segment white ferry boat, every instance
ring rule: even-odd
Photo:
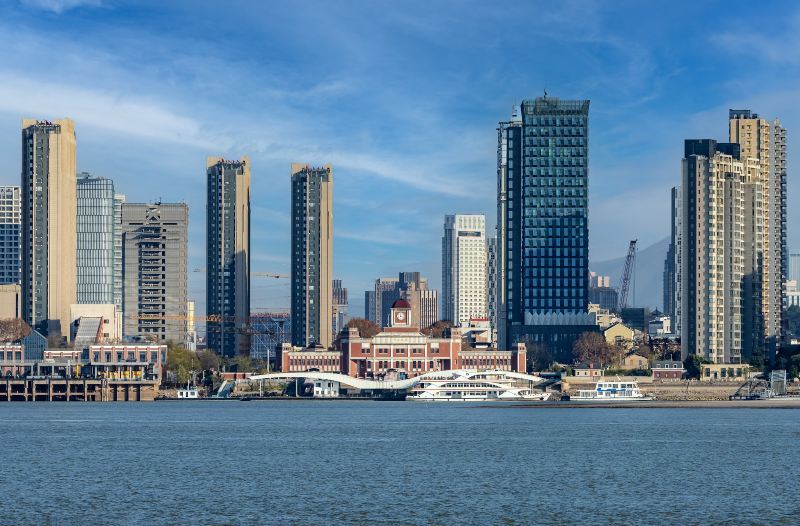
[[[426,379],[413,389],[412,394],[406,398],[412,401],[450,402],[459,401],[547,401],[551,394],[539,390],[533,389],[533,385],[542,382],[542,378],[520,373],[515,373],[504,371],[463,371],[449,371],[442,375],[447,377]]]
[[[628,401],[647,401],[654,398],[645,396],[640,390],[636,381],[598,381],[594,390],[578,390],[576,396],[570,397],[570,401],[609,402]]]

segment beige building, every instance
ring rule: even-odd
[[[94,319],[99,320],[98,327],[102,329],[98,334],[98,338],[105,342],[118,342],[122,340],[122,311],[114,304],[74,304],[70,306],[70,327],[71,337],[74,338],[76,334],[80,329],[81,319]]]
[[[625,356],[622,360],[620,364],[620,368],[627,370],[647,370],[650,366],[648,359],[642,356],[635,353],[632,353]]]
[[[21,289],[19,285],[15,284],[8,284],[6,285],[0,285],[0,319],[14,319],[20,317],[21,297]]]
[[[743,306],[745,313],[751,313],[743,321],[743,355],[748,358],[754,351],[759,354],[764,353],[768,356],[774,354],[781,335],[784,281],[786,277],[786,232],[785,217],[786,195],[786,133],[779,120],[769,121],[748,110],[731,110],[729,114],[729,136],[731,143],[739,143],[742,161],[757,168],[747,170],[745,193],[745,246],[753,248],[745,252]]]
[[[250,192],[251,170],[249,158],[245,156],[238,160],[228,160],[218,157],[207,157],[207,233],[206,253],[207,281],[206,288],[208,317],[217,316],[220,320],[207,323],[208,347],[223,356],[248,355],[250,350],[250,334],[241,330],[250,320]]]
[[[635,334],[634,330],[621,323],[615,323],[603,331],[604,337],[608,344],[618,346],[624,350],[628,350],[633,347]]]
[[[21,247],[22,255],[22,317],[33,327],[53,337],[69,338],[70,306],[77,300],[76,269],[76,248],[77,244],[76,225],[77,204],[76,195],[76,139],[73,121],[67,118],[52,122],[24,119],[22,125],[22,180],[23,202]]]
[[[297,163],[291,165],[292,208],[291,237],[291,292],[292,344],[297,347],[312,347],[320,344],[325,350],[331,346],[332,294],[332,233],[333,227],[332,200],[333,180],[332,167],[329,163],[319,168]]]
[[[718,364],[703,364],[700,366],[701,372],[700,377],[700,381],[719,381],[742,382],[746,380],[749,376],[750,369],[748,365],[744,364]]]

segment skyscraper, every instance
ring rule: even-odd
[[[498,279],[497,268],[497,235],[487,238],[486,249],[486,269],[487,315],[491,322],[493,328],[496,329],[497,325],[497,283]]]
[[[185,203],[123,203],[122,210],[123,270],[124,287],[123,294],[123,336],[137,336],[158,341],[183,342],[186,336],[187,319],[188,207]]]
[[[788,274],[787,279],[789,280],[800,281],[800,252],[791,252],[788,257]]]
[[[122,206],[125,201],[125,194],[116,193],[114,196],[114,303],[122,312],[123,300],[123,259]]]
[[[0,186],[0,285],[9,284],[18,284],[20,280],[21,257],[20,250],[21,215],[21,188],[16,186]]]
[[[557,360],[571,360],[571,345],[581,333],[597,329],[587,311],[588,285],[588,136],[589,100],[563,100],[545,95],[534,100],[524,100],[509,122],[500,122],[498,129],[498,270],[499,274],[498,301],[498,346],[505,350],[520,340],[549,346]]]
[[[348,312],[348,289],[342,286],[342,281],[335,278],[332,282],[332,336],[333,340],[344,327]]]
[[[399,294],[397,286],[399,280],[396,278],[379,278],[375,280],[373,295],[369,296],[373,301],[368,302],[371,307],[369,320],[381,327],[388,325],[388,315],[392,303],[399,298]]]
[[[442,244],[442,319],[449,320],[456,325],[466,325],[471,318],[482,318],[487,316],[487,267],[485,229],[485,216],[457,214],[445,216]]]
[[[24,320],[40,332],[56,339],[70,337],[70,305],[76,303],[76,210],[76,140],[73,122],[69,118],[51,122],[25,119],[22,126],[22,172],[21,176],[22,202],[22,309]]]
[[[745,359],[755,355],[757,361],[762,356],[771,360],[776,354],[778,346],[783,339],[782,326],[784,303],[784,286],[787,274],[786,217],[786,131],[777,118],[771,122],[748,110],[729,110],[729,140],[740,145],[742,159],[757,159],[761,168],[747,179],[747,188],[753,188],[752,194],[746,194],[747,208],[745,245],[754,249],[745,264],[745,272],[752,281],[751,290],[744,290],[745,314],[749,319],[745,321],[745,332],[751,329],[756,338],[745,338],[743,352]]]
[[[305,347],[319,345],[327,349],[331,344],[332,294],[331,286],[332,272],[332,193],[333,181],[332,168],[329,163],[323,167],[313,167],[302,164],[292,164],[291,175],[292,198],[291,253],[291,291],[292,345]]]
[[[207,306],[207,316],[218,317],[220,321],[208,321],[207,328],[209,348],[225,356],[250,353],[249,334],[242,330],[248,322],[250,315],[250,165],[248,157],[233,161],[210,156],[207,160],[207,224],[206,228]]]
[[[676,255],[678,234],[677,233],[677,216],[678,188],[674,186],[671,190],[671,220],[670,218],[671,229],[670,242],[664,264],[664,268],[662,280],[662,298],[663,312],[671,318],[673,325],[676,320],[676,290],[677,275],[676,266],[677,262]]]
[[[114,304],[115,248],[115,199],[114,184],[112,180],[100,177],[94,177],[84,172],[79,175],[77,181],[77,215],[76,219],[77,233],[77,304]]]
[[[742,337],[747,319],[743,317],[742,292],[749,287],[744,281],[747,261],[754,251],[745,249],[746,224],[745,217],[755,217],[748,208],[748,195],[755,193],[749,181],[758,180],[759,162],[755,159],[742,159],[739,145],[735,143],[719,143],[709,139],[685,141],[685,154],[682,164],[682,181],[680,191],[681,266],[678,270],[678,281],[681,286],[681,339],[683,355],[697,354],[715,363],[740,363],[742,358]]]

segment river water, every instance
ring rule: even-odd
[[[0,524],[441,524],[800,524],[800,409],[579,409],[360,401],[189,401],[142,403],[5,403],[0,405],[0,479],[3,489],[0,504]]]

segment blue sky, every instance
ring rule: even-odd
[[[445,213],[485,213],[492,228],[495,221],[496,123],[509,117],[513,103],[547,92],[556,97],[590,99],[590,249],[592,261],[623,255],[631,237],[646,246],[667,236],[669,228],[669,188],[678,181],[683,138],[727,138],[727,108],[749,108],[769,118],[780,117],[789,132],[789,245],[800,247],[793,204],[800,189],[794,181],[795,130],[800,129],[800,7],[790,2],[526,2],[498,4],[487,2],[236,2],[73,0],[0,1],[0,184],[20,184],[20,119],[73,117],[77,125],[79,170],[111,178],[130,201],[186,201],[190,207],[190,266],[203,267],[205,206],[205,156],[252,157],[252,270],[289,273],[289,171],[292,161],[334,164],[334,273],[349,289],[353,314],[363,313],[363,293],[375,278],[418,269],[439,288],[442,220]],[[253,308],[288,307],[288,285],[274,280],[253,279]],[[204,304],[203,276],[192,275],[189,294]]]

